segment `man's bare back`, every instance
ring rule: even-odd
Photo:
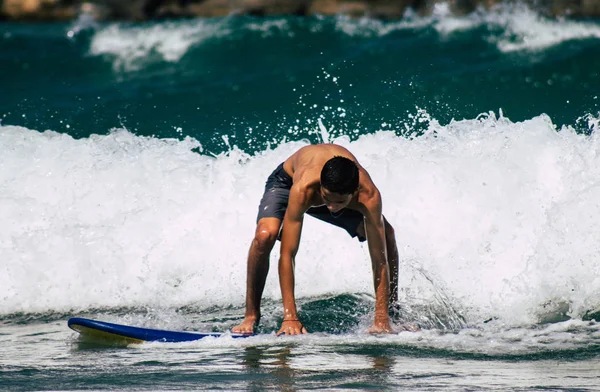
[[[294,187],[299,188],[302,192],[306,192],[307,202],[308,206],[317,206],[326,204],[319,193],[321,170],[327,161],[336,156],[341,156],[349,159],[355,162],[359,170],[359,188],[357,193],[352,199],[347,208],[363,212],[365,207],[365,202],[373,198],[378,191],[367,172],[358,162],[355,156],[345,148],[341,146],[333,144],[320,144],[318,145],[310,145],[302,148],[295,153],[286,160],[283,165],[284,170],[293,178]]]

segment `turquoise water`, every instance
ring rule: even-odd
[[[432,17],[409,16],[398,22],[336,18],[233,18],[98,24],[83,19],[67,24],[1,24],[0,38],[0,390],[166,389],[283,390],[332,389],[381,390],[597,390],[600,376],[600,257],[600,139],[600,22],[547,19],[521,6],[452,17],[440,6]],[[337,229],[307,218],[296,268],[296,294],[309,336],[279,338],[273,335],[282,319],[276,264],[278,249],[273,251],[259,336],[238,341],[227,337],[182,344],[149,344],[124,348],[85,343],[65,325],[68,317],[79,316],[138,326],[179,330],[227,331],[243,317],[246,255],[265,178],[277,164],[303,145],[327,141],[347,146],[368,170],[383,194],[385,215],[395,228],[400,252],[401,311],[396,321],[420,323],[421,332],[374,336],[366,334],[374,304],[368,250]]]

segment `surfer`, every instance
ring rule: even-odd
[[[294,291],[294,264],[300,241],[304,213],[346,230],[352,236],[362,242],[367,241],[372,267],[376,299],[374,322],[368,332],[377,333],[392,332],[388,308],[396,304],[398,297],[398,252],[393,228],[382,214],[382,201],[380,193],[367,172],[347,148],[332,144],[304,146],[278,166],[268,178],[258,212],[256,232],[249,251],[247,265],[246,307],[244,320],[231,331],[241,333],[253,333],[260,319],[260,304],[269,268],[269,255],[277,239],[282,241],[278,269],[284,310],[283,321],[278,334],[295,335],[308,332],[297,315]]]

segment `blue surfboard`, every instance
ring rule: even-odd
[[[138,344],[146,342],[186,342],[193,341],[209,337],[220,337],[224,335],[230,336],[234,338],[242,338],[252,336],[252,334],[244,334],[212,332],[208,333],[181,331],[174,331],[144,328],[111,323],[83,318],[70,318],[68,321],[68,327],[79,333],[85,338],[110,342],[117,344]]]

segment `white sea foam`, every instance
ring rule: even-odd
[[[282,34],[293,38],[294,34],[290,28],[287,20],[283,18],[279,19],[271,19],[263,20],[252,22],[248,22],[245,26],[245,28],[251,31],[255,31],[260,32],[263,38],[278,34]]]
[[[190,152],[198,143],[190,138],[183,141],[138,137],[124,130],[77,140],[51,131],[42,132],[6,125],[0,128],[0,309],[4,313],[88,308],[106,306],[160,306],[244,304],[246,252],[254,230],[256,210],[267,174],[304,142],[287,142],[251,157],[234,147],[229,153],[213,157]],[[402,300],[411,305],[427,304],[442,298],[473,322],[492,316],[516,324],[536,321],[547,308],[578,317],[600,304],[600,203],[600,146],[597,133],[581,136],[568,127],[557,132],[549,117],[542,115],[520,123],[488,113],[476,119],[454,122],[444,127],[432,120],[425,135],[409,140],[383,130],[352,141],[341,137],[335,141],[350,148],[370,173],[383,194],[384,213],[396,230],[402,262],[401,272]],[[297,264],[297,294],[298,298],[345,292],[373,292],[368,250],[340,230],[307,217]],[[275,248],[265,296],[279,300]]]
[[[367,18],[354,19],[342,16],[331,18],[318,17],[307,26],[313,34],[320,34],[331,21],[335,29],[340,33],[354,37],[381,37],[400,31],[434,28],[443,40],[448,39],[455,34],[487,26],[482,38],[495,45],[501,52],[537,51],[557,45],[570,40],[600,38],[600,26],[593,22],[549,19],[522,5],[497,7],[491,10],[479,10],[464,16],[453,16],[447,4],[439,3],[431,16],[420,17],[407,12],[406,17],[397,21],[389,22]],[[250,20],[239,24],[227,18],[217,18],[135,25],[115,23],[95,30],[89,50],[90,55],[110,56],[116,71],[134,71],[158,61],[177,62],[193,48],[212,40],[235,39],[234,34],[241,32],[256,32],[266,39],[272,35],[286,36],[293,40],[296,34],[285,19]],[[69,37],[74,36],[77,26],[69,31]]]
[[[467,15],[459,16],[453,15],[447,3],[438,3],[434,8],[431,16],[419,17],[408,11],[405,19],[395,22],[386,22],[365,18],[358,20],[342,17],[337,18],[336,23],[337,29],[351,36],[380,37],[399,31],[410,29],[434,28],[442,38],[447,39],[453,34],[464,32],[483,27],[488,27],[488,32],[483,35],[487,41],[494,44],[501,52],[533,51],[542,50],[571,40],[584,39],[600,39],[600,24],[593,22],[586,22],[564,19],[554,19],[543,16],[522,4],[510,5],[500,5],[489,10],[479,9]]]
[[[431,18],[418,18],[405,20],[401,20],[393,22],[387,22],[366,17],[357,19],[351,18],[344,16],[339,16],[335,18],[335,26],[337,30],[354,37],[381,37],[397,31],[413,29],[418,29],[429,26],[431,23]]]
[[[90,55],[108,55],[114,58],[114,69],[120,71],[133,71],[152,62],[152,57],[156,56],[160,61],[177,62],[187,53],[190,48],[212,39],[227,36],[230,32],[224,21],[216,20],[196,20],[187,22],[168,22],[157,24],[136,26],[121,24],[111,24],[95,32],[90,47]]]
[[[489,27],[501,27],[505,32],[499,37],[490,35],[487,39],[491,42],[495,43],[501,52],[533,51],[545,49],[571,40],[584,39],[600,39],[600,27],[598,23],[558,19],[548,19],[522,5],[508,8],[501,8],[499,12],[490,12],[483,18]]]
[[[504,326],[488,325],[478,328],[466,328],[456,333],[441,334],[435,330],[425,330],[417,332],[403,332],[396,334],[374,336],[363,332],[334,335],[314,333],[301,336],[277,336],[273,334],[266,334],[244,339],[236,339],[226,336],[174,344],[171,346],[197,348],[225,348],[281,346],[282,343],[291,343],[301,351],[326,353],[329,349],[339,347],[349,347],[380,346],[389,349],[395,346],[413,347],[419,350],[435,349],[461,354],[477,354],[492,358],[498,356],[513,357],[534,354],[582,350],[600,342],[600,323],[577,320],[571,320],[548,325],[537,329],[531,328],[508,328]],[[137,346],[141,349],[158,350],[170,350],[164,343],[151,343]],[[363,361],[364,369],[371,366]],[[340,364],[333,363],[329,365],[334,368]],[[318,364],[320,368],[327,367],[323,364]]]

